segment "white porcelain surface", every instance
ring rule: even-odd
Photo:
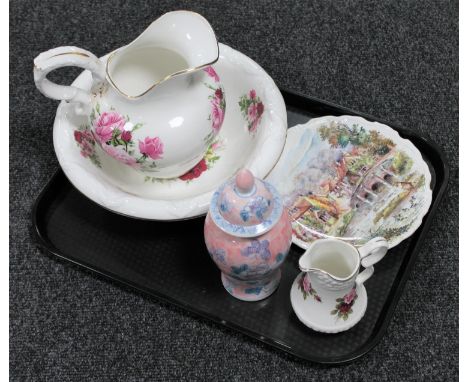
[[[299,267],[303,272],[295,280],[292,287],[290,296],[293,309],[300,320],[307,326],[317,331],[328,333],[335,333],[347,330],[356,324],[364,315],[367,305],[367,294],[363,285],[374,273],[374,265],[384,257],[388,249],[388,242],[382,238],[375,238],[358,249],[350,244],[338,239],[317,239],[299,259]],[[361,265],[365,268],[359,273]]]
[[[257,178],[264,178],[274,166],[282,151],[286,137],[287,122],[285,105],[282,96],[273,81],[261,67],[249,58],[225,45],[220,44],[220,59],[213,67],[222,79],[226,94],[226,112],[224,124],[216,141],[216,148],[210,151],[206,163],[209,168],[198,177],[188,181],[177,179],[160,180],[154,177],[139,173],[128,167],[123,168],[96,146],[95,156],[101,167],[96,166],[91,159],[82,157],[74,135],[81,125],[86,122],[86,118],[76,114],[73,105],[63,102],[59,105],[54,126],[54,147],[60,164],[66,175],[78,190],[95,202],[115,212],[139,218],[162,220],[182,219],[205,214],[213,191],[222,183],[243,167],[249,168]],[[261,101],[265,110],[260,119],[254,123],[245,113],[241,112],[239,102],[249,96],[251,90],[255,90],[255,103]],[[75,80],[74,85],[84,89],[91,87],[91,74],[85,71]]]
[[[282,196],[293,226],[293,242],[306,250],[318,238],[337,237],[360,246],[375,236],[384,236],[392,248],[413,234],[420,225],[431,204],[432,197],[430,171],[418,150],[409,140],[401,138],[398,132],[388,126],[353,116],[328,116],[309,120],[306,124],[289,128],[284,150],[278,163],[267,178],[278,190]]]
[[[349,291],[353,286],[362,284],[370,278],[373,274],[374,270],[373,266],[383,258],[388,250],[388,242],[383,238],[378,237],[369,241],[358,249],[352,245],[341,240],[332,238],[316,240],[299,259],[299,268],[306,273],[311,283],[315,284],[322,289],[326,289],[332,291]],[[366,269],[359,273],[361,265]]]
[[[342,293],[323,290],[318,289],[316,285],[312,285],[313,292],[306,294],[306,298],[301,288],[303,273],[300,273],[293,282],[290,293],[290,298],[293,310],[300,321],[305,325],[313,330],[325,333],[339,333],[350,329],[358,323],[364,315],[367,307],[367,293],[365,288],[362,284],[356,287],[352,306],[347,310],[346,315],[339,316],[339,306],[340,302],[336,299],[341,299],[346,295]]]
[[[117,50],[107,66],[107,73],[112,82],[122,93],[134,96],[145,93],[155,84],[179,72],[196,69],[216,62],[219,55],[219,49],[216,36],[210,24],[203,16],[191,11],[174,11],[165,14],[156,20],[138,37],[128,45]],[[130,53],[137,55],[140,50],[145,51],[148,47],[156,47],[162,51],[155,51],[155,55],[150,62],[155,64],[160,69],[156,72],[150,70],[145,73],[137,73],[139,81],[134,77],[130,78],[128,82],[124,75],[120,80],[114,74],[115,69],[119,67],[119,61]],[[163,62],[160,53],[167,53],[167,51],[175,52],[184,60],[177,62]]]
[[[157,178],[170,178],[182,175],[198,163],[222,127],[226,105],[222,78],[207,68],[218,59],[219,49],[214,32],[205,18],[193,12],[177,11],[165,14],[152,23],[137,39],[100,60],[88,51],[73,47],[60,47],[41,54],[34,60],[35,81],[39,90],[48,97],[71,101],[77,113],[89,116],[89,122],[83,122],[107,155],[124,171],[128,166],[134,171],[140,171]],[[82,67],[91,71],[94,79],[92,87],[83,91],[73,87],[53,84],[46,77],[49,72],[60,67],[72,65]]]

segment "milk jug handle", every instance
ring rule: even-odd
[[[371,240],[358,249],[360,255],[361,261],[361,265],[366,268],[370,267],[378,262],[384,257],[388,250],[389,245],[386,239],[382,237],[376,237]]]
[[[34,60],[34,81],[39,91],[47,97],[57,100],[64,100],[68,102],[76,102],[82,105],[89,104],[91,101],[90,93],[74,86],[67,86],[54,83],[47,79],[47,75],[52,71],[58,68],[72,66],[76,66],[81,68],[90,70],[94,80],[105,80],[105,66],[95,55],[81,48],[68,46],[51,49],[38,55]]]
[[[365,268],[361,273],[360,272],[356,278],[355,282],[357,286],[361,285],[366,281],[373,275],[374,271],[374,267],[373,266],[369,266],[371,267]]]

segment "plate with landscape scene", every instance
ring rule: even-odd
[[[385,125],[352,116],[328,116],[310,120],[307,124],[290,127],[282,156],[267,179],[276,186],[282,197],[293,226],[293,242],[305,249],[317,238],[337,237],[359,246],[376,236],[385,236],[392,248],[411,235],[420,225],[431,204],[432,192],[430,187],[431,177],[428,167],[417,148],[409,140],[401,138],[396,131]]]

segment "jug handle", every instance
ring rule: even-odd
[[[360,273],[359,273],[355,280],[356,287],[362,284],[366,281],[373,275],[374,271],[374,267],[372,266],[366,268]]]
[[[361,285],[366,281],[373,275],[374,271],[373,265],[380,261],[384,257],[388,250],[389,245],[386,239],[382,237],[376,237],[368,242],[358,249],[361,261],[361,265],[365,268],[361,273],[359,273],[355,281],[356,285]]]
[[[389,245],[386,239],[382,237],[377,237],[372,239],[358,249],[361,261],[361,265],[365,268],[370,267],[380,261],[384,257],[388,250]]]
[[[74,86],[67,86],[54,83],[47,79],[47,74],[58,68],[72,66],[76,66],[81,68],[90,70],[95,81],[103,81],[106,77],[104,64],[93,54],[81,48],[70,46],[65,46],[52,49],[38,55],[34,60],[34,79],[36,86],[41,93],[47,97],[57,100],[63,100],[77,103],[76,111],[82,115],[84,112],[84,106],[91,103],[91,94],[84,90]]]

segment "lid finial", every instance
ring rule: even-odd
[[[229,234],[238,237],[253,237],[258,236],[266,232],[274,226],[279,220],[283,211],[283,205],[280,197],[276,189],[269,183],[255,177],[250,170],[243,168],[232,178],[227,181],[216,190],[213,196],[210,206],[210,214],[214,222],[220,229]]]
[[[249,194],[253,189],[255,182],[255,180],[253,174],[248,169],[244,168],[239,171],[236,177],[235,182],[237,190],[242,194]]]

